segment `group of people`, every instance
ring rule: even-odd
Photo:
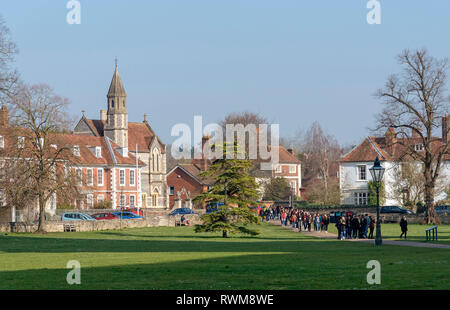
[[[375,221],[373,217],[367,214],[363,215],[362,214],[358,216],[349,215],[345,216],[341,216],[335,225],[336,225],[338,232],[338,239],[342,240],[345,239],[373,239],[373,233],[375,225]]]
[[[329,215],[325,214],[315,213],[293,208],[286,208],[279,206],[274,206],[270,207],[265,207],[256,209],[262,221],[279,220],[282,226],[290,226],[295,229],[307,231],[311,232],[311,229],[318,232],[327,232],[330,221]],[[335,225],[338,231],[338,240],[353,239],[372,239],[374,238],[373,234],[375,226],[375,218],[366,214],[357,215],[349,214],[338,218]],[[407,228],[407,222],[405,217],[403,216],[400,222],[401,232],[400,239],[403,235],[406,240]]]
[[[284,208],[280,206],[271,206],[273,207],[268,207],[258,210],[260,216],[262,221],[276,220],[280,220],[282,226],[291,226],[295,229],[307,231],[311,231],[312,228],[315,231],[323,231],[327,232],[329,223],[329,216],[326,214],[312,213],[302,210],[291,208]]]

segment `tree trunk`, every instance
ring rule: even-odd
[[[222,234],[223,238],[227,238],[227,231],[225,230],[223,230],[223,236]]]
[[[425,184],[424,193],[425,207],[426,211],[425,218],[427,224],[437,224],[440,222],[438,217],[434,208],[434,183],[431,179],[430,172],[426,171],[425,172]]]
[[[42,198],[44,197],[39,197],[38,201],[39,203],[39,221],[38,228],[36,232],[37,233],[44,233],[46,232],[45,227],[45,205],[46,201]]]

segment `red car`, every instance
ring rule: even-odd
[[[91,217],[97,220],[107,220],[118,219],[118,217],[110,213],[98,213],[91,215]]]

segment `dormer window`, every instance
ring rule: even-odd
[[[24,145],[25,137],[20,136],[19,138],[18,136],[18,148],[23,149],[24,147]]]
[[[0,148],[4,148],[5,142],[4,141],[4,137],[2,136],[0,136]]]
[[[415,151],[423,151],[424,149],[424,148],[423,144],[415,144],[414,147]]]
[[[96,148],[95,146],[95,155],[97,158],[101,158],[102,156],[101,147],[97,146]]]
[[[76,156],[80,156],[80,147],[77,145],[76,144],[73,148],[73,155]]]

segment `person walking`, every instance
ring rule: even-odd
[[[407,226],[408,224],[405,216],[402,216],[401,221],[400,220],[401,233],[400,237],[401,239],[404,234],[405,238],[406,240],[407,234],[407,229],[408,231]]]
[[[364,236],[364,230],[365,224],[364,222],[365,220],[363,215],[360,215],[359,222],[359,228],[358,232],[359,236],[359,239],[362,239]]]
[[[352,227],[351,225],[352,215],[348,215],[346,220],[347,228],[346,235],[348,239],[351,239],[352,237]]]
[[[324,232],[327,233],[328,226],[329,224],[329,220],[328,215],[324,214],[323,221],[322,219],[323,226],[322,231],[326,231]]]
[[[365,214],[364,223],[365,227],[364,225],[364,237],[366,240],[368,236],[367,235],[370,223],[370,218],[369,220],[368,214]]]
[[[373,239],[373,234],[375,225],[375,221],[373,217],[371,216],[369,216],[370,221],[369,228],[370,232],[369,233],[369,239]]]

